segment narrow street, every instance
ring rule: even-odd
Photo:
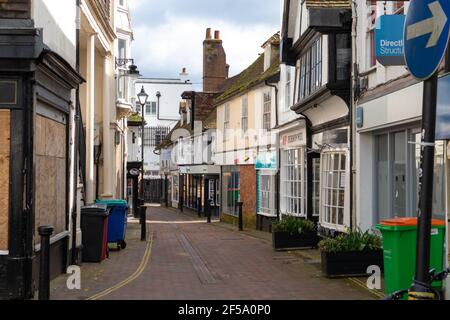
[[[129,226],[128,238],[129,246],[126,250],[119,252],[111,252],[111,259],[100,265],[94,264],[84,264],[82,268],[82,289],[71,291],[65,288],[67,276],[61,276],[52,283],[52,299],[92,299],[121,300],[125,299],[136,300],[146,299],[155,300],[199,300],[298,299],[349,299],[354,300],[375,298],[367,291],[357,287],[344,279],[327,279],[321,276],[319,262],[307,262],[298,255],[286,252],[274,252],[270,242],[263,238],[253,236],[249,233],[241,234],[233,230],[228,226],[218,222],[209,225],[193,217],[162,208],[153,207],[148,209],[149,235],[151,241],[147,251],[144,244],[139,242],[139,225],[131,222]],[[148,261],[141,261],[145,255],[145,251],[150,253]],[[140,270],[136,275],[135,270]]]

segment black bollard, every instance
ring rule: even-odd
[[[237,204],[238,208],[238,219],[239,231],[243,231],[243,204],[242,202],[238,202]]]
[[[210,224],[211,222],[211,201],[213,200],[209,200],[205,202],[205,207],[207,219],[207,223]]]
[[[140,211],[140,215],[141,233],[141,241],[145,241],[147,240],[147,236],[146,225],[147,227],[146,218],[146,209],[147,209],[144,205],[144,201],[141,202]]]
[[[198,217],[201,218],[202,205],[201,204],[201,197],[198,197],[197,200]]]
[[[46,225],[38,227],[38,232],[41,238],[40,262],[39,279],[39,300],[50,300],[50,237],[55,229],[51,226]]]

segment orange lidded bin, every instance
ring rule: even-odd
[[[383,241],[384,263],[385,280],[386,294],[391,294],[397,291],[410,288],[414,280],[415,273],[416,259],[417,230],[418,218],[396,218],[382,221],[376,228],[382,233]],[[444,255],[445,232],[446,225],[445,221],[439,220],[432,220],[430,268],[434,269],[438,272],[442,271],[444,267]],[[442,290],[442,282],[436,282],[432,284],[435,289]]]

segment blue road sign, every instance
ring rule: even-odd
[[[444,56],[448,44],[450,25],[450,0],[412,0],[409,7],[405,23],[404,41],[405,49],[405,60],[408,67],[413,76],[420,80],[425,80],[432,76],[438,68]]]

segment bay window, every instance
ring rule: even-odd
[[[275,202],[276,202],[275,190],[276,186],[276,172],[268,170],[259,170],[257,176],[257,213],[265,216],[276,217],[277,215]]]
[[[306,187],[305,154],[304,148],[298,148],[300,149],[283,150],[281,156],[281,211],[283,214],[301,217],[306,216],[305,203]]]
[[[304,53],[300,59],[299,68],[300,68],[299,83],[299,100],[303,100],[315,92],[322,87],[322,38],[320,37],[314,42],[308,50]]]
[[[345,225],[345,199],[346,179],[347,157],[346,151],[328,151],[321,154],[321,183],[322,183],[320,200],[321,204],[321,224],[327,227],[332,227],[337,230],[344,231]]]

